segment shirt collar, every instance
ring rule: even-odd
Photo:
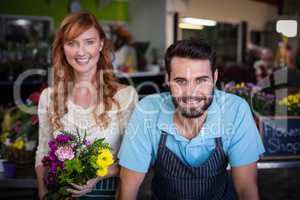
[[[221,132],[221,111],[219,103],[219,90],[215,89],[212,103],[211,104],[208,109],[207,119],[206,120],[203,127],[197,137],[192,140],[199,140],[197,139],[203,140],[203,139],[220,137],[222,133]],[[158,119],[157,124],[158,129],[172,135],[178,140],[187,140],[187,139],[181,136],[173,122],[173,117],[175,110],[174,103],[173,105],[171,93],[170,95],[169,91],[168,93],[162,97],[162,102]]]

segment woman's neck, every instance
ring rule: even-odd
[[[90,83],[94,82],[96,77],[95,78],[96,72],[96,68],[92,71],[91,71],[84,73],[79,73],[75,71],[74,72],[74,80],[75,84],[82,82],[92,82]]]

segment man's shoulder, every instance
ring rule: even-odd
[[[239,96],[232,93],[231,93],[224,91],[216,89],[215,92],[216,100],[220,107],[223,107],[223,109],[237,109],[241,106],[247,106],[248,104],[246,101],[246,100]]]

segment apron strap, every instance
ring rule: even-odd
[[[223,146],[222,142],[222,138],[220,137],[214,139],[216,147],[217,148],[222,148]]]
[[[161,133],[159,144],[159,148],[161,148],[165,146],[167,138],[167,133],[163,131]]]

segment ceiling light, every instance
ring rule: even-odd
[[[198,30],[202,30],[204,27],[202,25],[198,25],[186,23],[181,23],[183,22],[179,23],[179,28],[184,29],[189,29]]]
[[[13,22],[13,23],[19,26],[26,26],[30,24],[30,21],[29,21],[25,19],[18,19]]]
[[[197,18],[184,17],[186,18],[181,18],[180,20],[181,22],[195,25],[210,26],[214,26],[218,23],[217,22],[213,20],[210,20]]]

